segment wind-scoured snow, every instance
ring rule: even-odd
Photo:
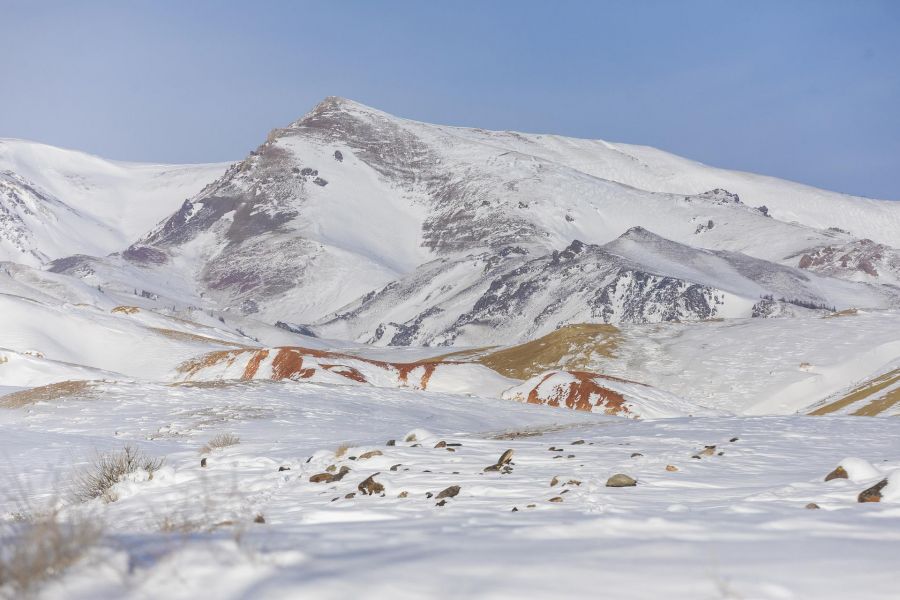
[[[0,499],[4,528],[15,527],[14,515],[55,504],[61,519],[91,518],[103,523],[104,536],[83,550],[83,559],[40,588],[39,598],[125,598],[214,596],[220,598],[344,597],[362,595],[396,597],[556,598],[562,590],[592,590],[606,597],[692,599],[710,597],[845,599],[864,591],[867,598],[887,600],[896,593],[898,437],[890,420],[824,417],[737,418],[723,417],[637,421],[505,401],[402,390],[250,381],[236,386],[198,387],[109,384],[63,401],[0,410],[1,447],[17,486],[6,485]],[[66,492],[100,452],[114,451],[131,442],[166,463],[151,478],[141,471],[113,486],[114,502],[75,503]],[[849,456],[868,463],[872,470],[863,476],[825,482],[823,477]],[[857,494],[887,477],[881,503],[858,503]],[[309,481],[332,466],[350,469],[341,480],[327,484]],[[232,433],[238,443],[221,449],[202,449],[218,433]],[[635,479],[634,487],[607,488],[606,481],[619,472]],[[384,491],[364,496],[358,486],[371,475]],[[511,449],[509,470],[484,471]],[[454,485],[457,493],[437,498]]]
[[[89,154],[22,140],[0,138],[0,260],[12,260],[34,265],[76,253],[101,255],[121,250],[173,211],[183,202],[224,172],[226,164],[174,165],[130,163],[103,159]]]

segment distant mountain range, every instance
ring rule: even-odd
[[[138,297],[142,306],[205,309],[309,334],[379,345],[479,345],[522,341],[572,323],[637,323],[718,318],[789,316],[814,311],[898,307],[900,298],[900,203],[853,197],[767,177],[709,167],[650,148],[599,141],[433,125],[401,119],[345,99],[329,97],[290,126],[272,131],[262,145],[235,164],[174,166],[118,163],[71,151],[15,140],[0,140],[0,259],[75,277],[106,292]]]

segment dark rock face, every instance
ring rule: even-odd
[[[155,248],[148,246],[133,245],[125,250],[122,254],[122,258],[130,262],[145,265],[162,265],[168,262],[168,256],[163,252]]]
[[[383,345],[451,344],[471,328],[514,326],[530,335],[540,327],[554,328],[567,324],[567,318],[576,318],[579,322],[632,323],[706,319],[716,316],[725,294],[713,288],[647,272],[640,266],[607,251],[602,247],[575,240],[565,248],[531,258],[533,252],[516,247],[506,247],[499,251],[436,261],[422,266],[409,276],[368,295],[341,312],[316,325],[326,332],[330,326],[342,323],[376,323],[379,316],[412,297],[437,295],[426,291],[434,280],[447,280],[463,268],[469,273],[439,290],[447,303],[436,302],[404,322],[381,322],[363,341]],[[578,306],[578,317],[571,317],[572,306]]]
[[[311,337],[317,337],[314,331],[306,325],[292,324],[281,321],[276,321],[275,327],[299,334]]]
[[[872,278],[877,278],[885,274],[900,280],[900,251],[883,244],[879,244],[867,239],[840,244],[824,246],[808,250],[799,256],[797,267],[823,275],[842,278],[851,278],[855,275],[862,274]]]
[[[75,255],[68,257],[62,258],[52,261],[49,265],[48,270],[54,273],[68,274],[83,277],[94,273],[94,263],[98,261],[96,258],[84,255]]]
[[[612,282],[606,285],[591,304],[593,314],[598,316],[605,323],[624,322],[640,323],[647,322],[707,319],[715,316],[718,306],[724,303],[722,292],[697,284],[693,284],[673,278],[660,276],[644,272],[628,271],[621,271]]]
[[[717,188],[700,194],[694,197],[710,200],[716,203],[725,205],[730,204],[742,204],[741,200],[738,194],[732,193],[727,190],[721,188]]]

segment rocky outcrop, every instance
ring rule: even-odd
[[[503,398],[523,402],[634,418],[702,414],[708,411],[671,394],[641,383],[593,373],[574,371],[551,371],[535,376],[503,393]]]

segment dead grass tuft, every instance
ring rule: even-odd
[[[335,458],[341,458],[346,455],[350,447],[348,444],[341,444],[335,451]]]
[[[122,450],[99,455],[93,465],[76,479],[74,494],[77,500],[84,502],[97,498],[101,498],[107,502],[112,502],[117,499],[111,490],[126,475],[143,471],[152,479],[153,473],[161,468],[164,463],[164,459],[156,459],[145,455],[142,450],[127,444]]]
[[[129,315],[138,313],[140,310],[138,307],[125,305],[119,305],[121,306],[114,307],[111,311],[112,313],[116,313]]]
[[[207,442],[207,443],[201,450],[201,454],[207,454],[214,450],[236,445],[240,443],[240,438],[232,433],[220,433],[215,436]]]
[[[102,535],[102,528],[98,523],[84,519],[63,523],[55,511],[46,515],[19,520],[0,531],[0,595],[5,591],[11,592],[13,598],[30,597],[42,583],[59,575],[82,558],[93,547],[98,543]]]
[[[168,338],[184,342],[189,342],[207,344],[213,344],[244,349],[249,349],[244,345],[216,338],[166,328],[148,327],[149,330]]]

